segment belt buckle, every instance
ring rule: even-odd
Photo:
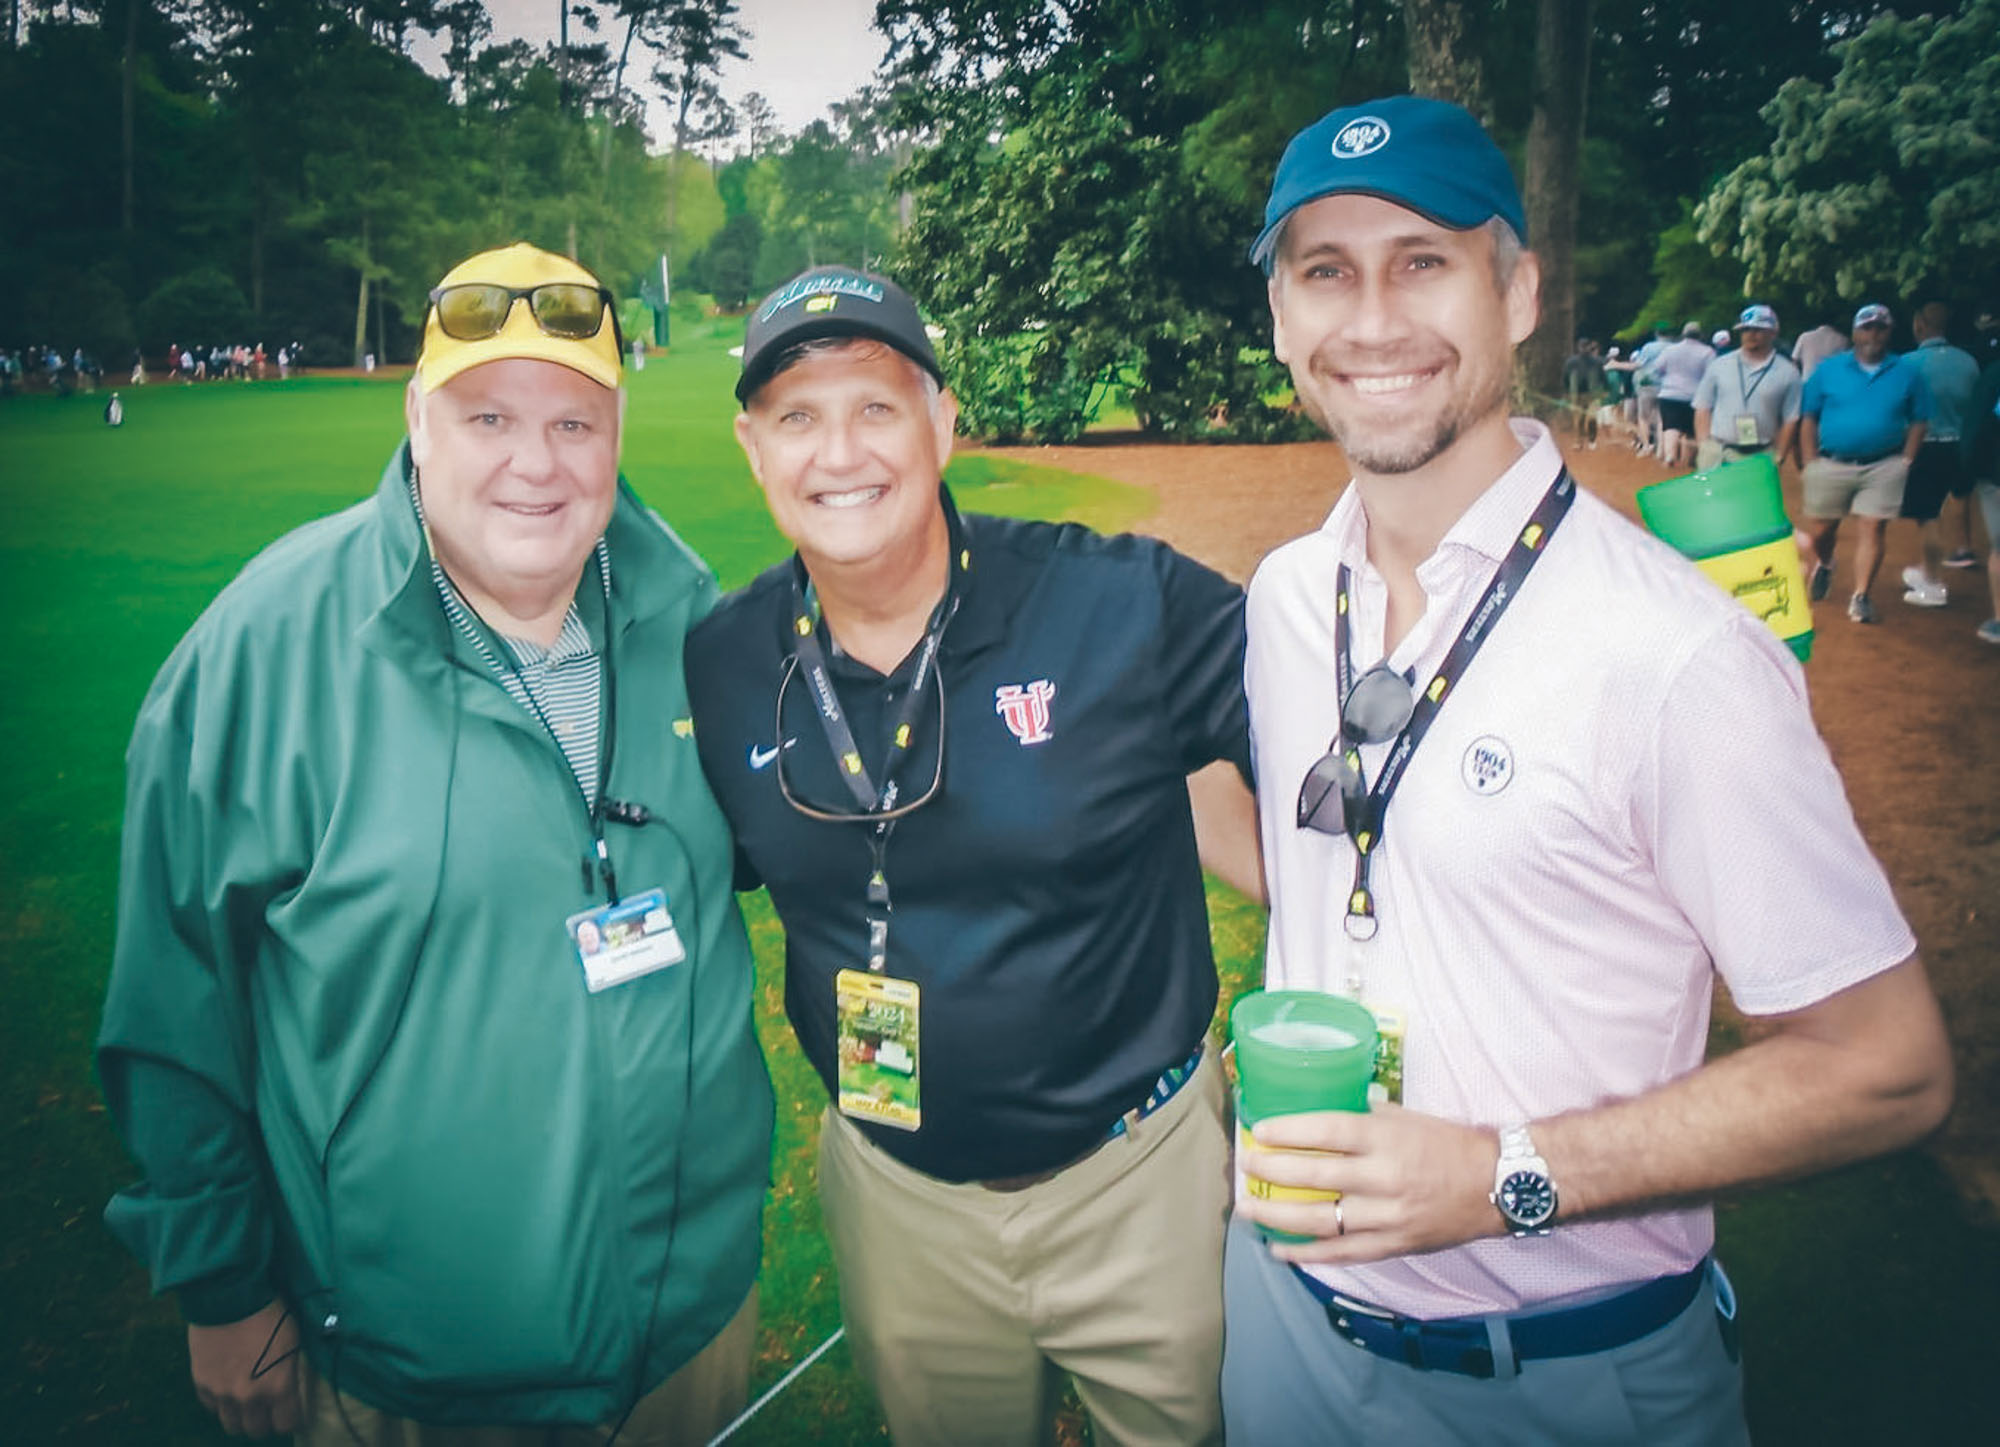
[[[1461,1341],[1418,1319],[1406,1317],[1333,1291],[1325,1304],[1330,1326],[1354,1345],[1390,1360],[1399,1360],[1420,1371],[1443,1371],[1483,1380],[1496,1376],[1492,1346],[1474,1339]],[[1370,1344],[1350,1320],[1357,1315],[1393,1332],[1396,1344],[1389,1350]]]
[[[1397,1314],[1346,1296],[1336,1291],[1330,1294],[1329,1305],[1342,1311],[1364,1316],[1393,1325],[1402,1319]]]

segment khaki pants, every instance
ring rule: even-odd
[[[616,1447],[703,1447],[745,1406],[757,1323],[757,1292],[754,1285],[738,1312],[707,1346],[637,1404],[620,1431],[618,1420],[591,1426],[526,1426],[456,1427],[427,1425],[386,1414],[345,1393],[336,1393],[302,1356],[303,1425],[293,1438],[295,1447],[602,1447],[617,1429]]]
[[[1699,442],[1696,457],[1696,469],[1706,471],[1727,462],[1764,454],[1771,454],[1774,464],[1779,460],[1768,447],[1742,449],[1712,436]]]
[[[1220,1442],[1221,1250],[1229,1199],[1223,1070],[1212,1052],[1166,1107],[1050,1180],[1011,1193],[940,1181],[899,1164],[830,1107],[823,1125],[819,1161],[822,1206],[839,1271],[843,1314],[855,1362],[877,1391],[898,1447],[1026,1447],[1051,1440],[1052,1412],[1064,1372],[1073,1377],[1101,1444],[1200,1444]]]

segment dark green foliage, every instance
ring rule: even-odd
[[[1271,167],[1289,131],[1318,113],[1336,85],[1395,88],[1376,50],[1354,44],[1367,23],[1342,6],[1296,5],[1256,11],[1198,0],[1174,6],[1114,0],[1060,7],[884,2],[877,19],[897,41],[897,76],[908,85],[895,117],[931,143],[902,174],[917,201],[896,268],[946,333],[941,355],[972,432],[1053,441],[1076,436],[1110,387],[1126,392],[1145,430],[1179,438],[1283,435],[1297,425],[1268,400],[1284,391],[1284,372],[1270,360],[1262,278],[1245,260]]]
[[[1642,340],[1655,320],[1666,319],[1676,331],[1688,320],[1701,322],[1705,339],[1713,331],[1730,327],[1743,306],[1747,293],[1743,266],[1733,256],[1719,255],[1698,237],[1692,208],[1683,203],[1681,218],[1661,234],[1651,263],[1656,285],[1618,335]]]
[[[250,308],[238,286],[226,272],[214,267],[205,267],[171,278],[146,298],[139,309],[141,343],[150,351],[158,351],[173,341],[185,346],[198,342],[236,341],[251,322]]]
[[[1902,19],[1886,13],[1835,49],[1840,69],[1829,86],[1801,76],[1785,82],[1761,114],[1777,135],[1768,154],[1750,157],[1721,180],[1700,211],[1702,239],[1729,248],[1747,266],[1753,287],[1779,289],[1819,307],[1866,298],[1914,303],[1935,295],[1970,305],[1989,304],[2000,287],[2000,0],[1969,0],[1956,15]]]
[[[750,297],[762,238],[762,227],[756,215],[742,212],[729,217],[694,260],[689,269],[689,283],[712,293],[721,308],[731,311],[743,309]]]
[[[667,240],[665,162],[651,158],[630,107],[613,94],[610,63],[601,45],[574,45],[567,59],[520,43],[488,47],[485,9],[469,0],[372,0],[364,5],[295,0],[103,0],[100,5],[37,6],[21,47],[0,49],[0,197],[0,345],[40,341],[117,355],[138,340],[155,349],[166,340],[307,341],[315,364],[342,363],[364,349],[394,361],[414,354],[425,291],[454,260],[483,247],[523,239],[576,255],[624,291]],[[126,14],[136,3],[132,227],[122,229],[121,96]],[[426,75],[404,49],[425,28],[443,36],[449,81]],[[229,283],[192,294],[168,284],[207,268]],[[712,199],[683,207],[689,225],[712,229],[721,219]],[[212,311],[160,310],[208,296]]]

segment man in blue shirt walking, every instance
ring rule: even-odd
[[[1826,359],[1805,382],[1800,434],[1803,459],[1804,510],[1809,520],[1815,558],[1809,589],[1812,600],[1824,599],[1830,589],[1837,534],[1843,517],[1851,511],[1857,520],[1858,538],[1848,615],[1854,622],[1871,624],[1879,621],[1869,594],[1880,567],[1886,522],[1901,511],[1910,466],[1923,442],[1931,407],[1919,368],[1887,350],[1892,317],[1887,306],[1870,303],[1858,309],[1852,332],[1852,350]]]
[[[1972,481],[1961,460],[1962,440],[1974,418],[1971,413],[1981,371],[1971,355],[1947,341],[1950,313],[1945,303],[1933,301],[1921,308],[1913,320],[1913,333],[1919,344],[1907,359],[1922,375],[1931,403],[1931,415],[1923,444],[1912,467],[1901,515],[1919,522],[1923,562],[1904,569],[1905,603],[1926,607],[1943,607],[1949,601],[1942,571],[1945,559],[1939,519],[1947,497],[1959,499],[1961,524],[1969,545],[1968,500]]]

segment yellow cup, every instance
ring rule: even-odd
[[[1246,1190],[1251,1197],[1258,1200],[1288,1203],[1328,1203],[1340,1200],[1342,1193],[1331,1190],[1275,1184],[1246,1174]],[[1239,1123],[1239,1150],[1256,1145],[1249,1127]],[[1289,1154],[1331,1154],[1301,1151],[1287,1148]],[[1282,1239],[1293,1240],[1310,1239],[1286,1234]]]

